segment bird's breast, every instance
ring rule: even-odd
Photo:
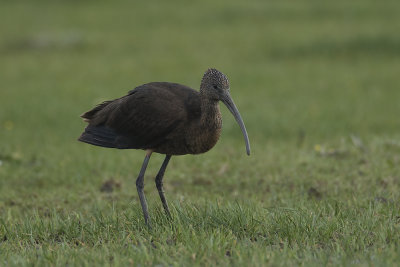
[[[218,104],[216,101],[213,105],[206,105],[198,110],[198,114],[193,112],[188,115],[190,115],[187,120],[183,120],[181,125],[179,125],[166,137],[164,142],[158,146],[153,148],[154,151],[160,153],[173,155],[196,154],[205,153],[215,146],[220,136],[222,127],[222,119]]]
[[[186,135],[186,143],[189,150],[191,154],[197,154],[204,153],[208,151],[215,146],[220,136],[222,127],[222,121],[220,116],[215,117],[211,119],[213,120],[204,121],[191,129]]]

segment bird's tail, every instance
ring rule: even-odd
[[[118,148],[117,144],[117,140],[118,136],[115,132],[115,131],[103,125],[104,126],[94,126],[88,125],[85,129],[85,130],[78,139],[79,141],[98,146],[110,148]]]
[[[104,108],[114,100],[110,100],[112,101],[105,101],[100,104],[99,104],[92,109],[86,112],[79,116],[85,121],[88,122],[95,116],[96,112],[97,113]]]

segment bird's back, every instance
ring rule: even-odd
[[[186,86],[174,83],[160,82],[154,82],[139,86],[124,96],[114,100],[103,102],[81,116],[89,124],[79,139],[80,141],[99,146],[124,149],[132,148],[137,149],[153,149],[157,152],[157,147],[164,147],[169,145],[170,154],[183,154],[190,153],[182,142],[184,138],[185,130],[188,124],[194,123],[199,120],[201,115],[200,96],[198,92]]]

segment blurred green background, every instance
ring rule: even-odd
[[[101,101],[116,98],[137,86],[152,81],[178,82],[198,89],[202,75],[207,68],[214,67],[227,74],[231,84],[231,93],[247,126],[252,147],[252,155],[247,158],[240,130],[230,113],[223,107],[224,126],[221,139],[214,149],[207,154],[196,156],[173,157],[165,178],[167,197],[172,202],[186,201],[191,203],[206,199],[257,203],[258,207],[307,205],[309,198],[316,195],[318,199],[361,203],[378,198],[399,202],[400,101],[400,1],[319,1],[315,0],[285,1],[13,1],[3,0],[0,5],[0,214],[4,225],[15,225],[24,221],[32,214],[54,211],[68,214],[74,212],[90,215],[94,207],[107,213],[111,204],[126,210],[138,205],[134,181],[144,156],[142,151],[120,151],[93,147],[76,141],[85,125],[78,116]],[[152,179],[164,157],[153,155],[146,176],[146,193],[152,207],[160,205]],[[117,187],[111,195],[98,190],[105,181],[114,181]],[[398,214],[399,208],[397,204],[390,211]]]
[[[375,1],[340,1],[333,3],[314,1],[299,1],[199,2],[195,3],[150,1],[145,3],[93,1],[3,1],[1,11],[1,75],[2,84],[1,97],[3,130],[5,121],[14,122],[15,128],[11,136],[29,139],[33,143],[58,138],[57,143],[67,143],[78,134],[82,125],[76,116],[101,100],[117,97],[136,86],[149,81],[175,81],[197,88],[203,73],[209,67],[216,67],[228,75],[232,85],[232,92],[245,118],[254,144],[263,143],[269,140],[293,138],[300,130],[312,138],[330,138],[351,133],[368,134],[395,134],[399,128],[398,78],[400,48],[398,5],[396,1],[387,1],[383,4]],[[236,126],[227,118],[225,136],[236,135]]]

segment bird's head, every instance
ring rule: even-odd
[[[208,97],[206,98],[212,99],[217,101],[222,99],[221,98],[225,93],[225,91],[229,91],[230,88],[228,78],[221,72],[215,69],[211,68],[204,73],[201,83],[200,90],[200,91]]]
[[[228,79],[223,73],[215,69],[212,68],[207,70],[203,76],[201,83],[200,90],[201,94],[205,97],[212,100],[217,101],[222,101],[227,107],[235,118],[241,129],[245,140],[247,154],[250,155],[250,146],[247,132],[243,121],[237,108],[230,95],[230,87]]]

